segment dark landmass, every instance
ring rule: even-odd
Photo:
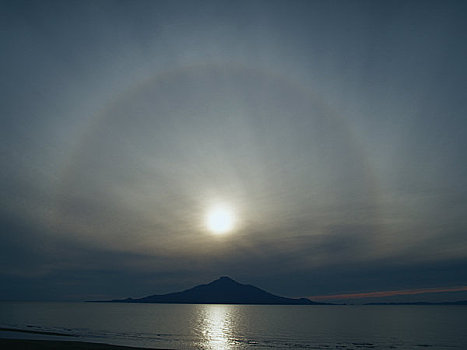
[[[467,305],[467,300],[461,300],[463,301],[445,302],[398,302],[400,303],[394,302],[377,302],[363,304],[366,305]]]
[[[0,349],[17,350],[58,350],[62,349],[71,350],[140,350],[144,348],[131,347],[111,345],[107,344],[73,341],[38,340],[9,339],[0,339]]]
[[[239,304],[262,305],[333,305],[328,303],[321,303],[312,301],[306,298],[293,299],[274,295],[254,286],[239,283],[228,277],[224,276],[208,284],[201,285],[179,292],[160,295],[153,295],[137,299],[127,298],[128,299],[104,301],[105,302],[134,303],[166,303],[189,304]]]

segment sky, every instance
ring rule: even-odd
[[[462,1],[0,1],[0,145],[1,234],[0,255],[0,300],[80,300],[134,297],[178,291],[225,276],[289,297],[316,296],[319,300],[394,301],[467,299],[467,137],[467,59],[467,5]],[[211,207],[227,205],[236,217],[232,231],[217,235],[207,229],[205,218]]]

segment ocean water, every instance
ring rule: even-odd
[[[133,346],[178,349],[467,349],[467,306],[281,306],[213,305],[129,304],[97,303],[5,303],[0,303],[0,327],[22,329],[32,331],[61,333],[74,336],[62,339],[90,341]],[[31,337],[54,337],[23,333],[3,332],[0,336]]]

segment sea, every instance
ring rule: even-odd
[[[85,303],[1,302],[0,307],[0,337],[35,339],[52,339],[97,342],[110,344],[154,348],[179,349],[375,349],[467,349],[467,306],[380,305],[366,306],[349,305],[345,306],[315,305],[302,306],[262,305],[163,304]],[[27,332],[16,332],[7,329],[23,330]]]

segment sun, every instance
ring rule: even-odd
[[[207,213],[206,218],[206,226],[208,230],[215,234],[223,234],[232,231],[235,225],[235,215],[232,209],[226,206],[220,206],[220,205],[210,209]]]

